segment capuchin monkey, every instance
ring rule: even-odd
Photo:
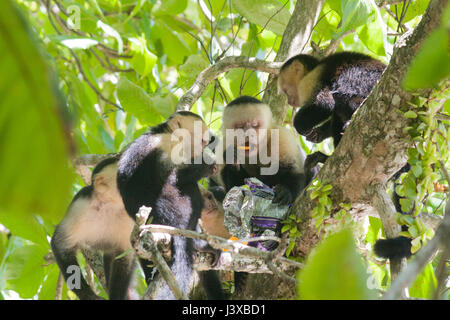
[[[213,139],[201,118],[196,114],[186,111],[175,112],[166,122],[152,128],[149,132],[142,135],[129,145],[127,149],[123,152],[118,165],[117,183],[126,211],[134,219],[141,206],[147,206],[152,208],[152,223],[165,225],[188,230],[195,230],[203,208],[203,198],[197,182],[202,178],[215,174],[219,169],[213,160],[206,161],[204,155],[204,149]],[[182,291],[189,294],[189,286],[193,271],[194,240],[174,235],[172,239],[172,260],[170,268]],[[207,272],[200,277],[209,299],[220,299],[224,298],[220,281],[216,272]],[[156,299],[172,299],[176,298],[166,284],[157,295]],[[152,270],[145,264],[141,264],[148,281]]]
[[[294,118],[294,128],[310,142],[318,143],[329,137],[333,138],[334,146],[337,146],[354,113],[368,96],[380,78],[386,66],[382,62],[363,54],[352,52],[341,52],[329,56],[321,60],[305,54],[295,56],[286,61],[281,68],[278,83],[279,91],[284,93],[288,99],[288,103],[294,107],[299,109]],[[378,256],[392,259],[410,256],[411,240],[404,237],[398,237],[394,239],[378,240],[374,248],[375,252]],[[315,152],[306,158],[305,163],[310,167],[315,167],[318,162],[324,163],[328,156],[320,152]],[[394,193],[394,203],[398,212],[402,212],[399,203],[399,197]],[[405,165],[396,175],[409,170],[409,166]]]
[[[304,161],[305,157],[301,150],[296,138],[285,128],[273,124],[271,108],[254,97],[241,96],[228,104],[225,108],[223,114],[224,157],[226,162],[221,171],[221,177],[227,193],[232,187],[243,185],[246,178],[255,177],[267,185],[274,188],[275,195],[273,202],[283,204],[292,203],[306,185],[307,181],[307,174],[305,174]],[[278,134],[277,141],[272,138]]]
[[[216,199],[213,193],[209,191],[203,187],[199,187],[203,197],[204,205],[201,214],[201,218],[203,226],[206,232],[212,235],[221,237],[228,240],[231,236],[224,226],[224,211],[222,205]]]
[[[96,295],[83,277],[76,257],[77,249],[88,248],[103,251],[104,269],[108,295],[111,300],[126,299],[134,268],[134,254],[127,254],[119,259],[115,257],[130,249],[130,235],[135,223],[126,212],[116,184],[116,179],[118,156],[101,161],[94,169],[92,173],[91,185],[84,187],[76,194],[71,203],[64,218],[56,228],[51,241],[51,246],[58,265],[70,289],[82,300],[94,300],[103,298]],[[78,275],[80,275],[79,279],[70,280]],[[79,285],[77,288],[77,280],[79,280]]]
[[[312,175],[304,172],[310,172],[309,168],[304,168],[304,156],[296,139],[292,133],[284,128],[273,124],[271,108],[254,97],[242,96],[228,103],[224,110],[223,116],[224,157],[225,163],[221,171],[221,178],[225,186],[225,191],[228,192],[232,187],[244,185],[246,178],[255,177],[274,189],[275,194],[273,202],[285,205],[292,203],[307,184]],[[235,294],[240,294],[244,290],[248,274],[243,272],[234,272]],[[263,163],[261,155],[267,155],[270,160]],[[271,168],[275,165],[275,169],[265,173],[262,169]],[[278,139],[273,139],[273,134],[278,134]]]
[[[370,93],[382,74],[386,66],[381,62],[366,55],[354,52],[340,52],[319,60],[310,55],[302,54],[296,55],[285,62],[281,68],[278,83],[279,91],[284,93],[288,99],[288,103],[295,108],[300,108],[294,117],[294,128],[310,142],[318,143],[329,137],[333,137],[334,147],[338,145],[343,133],[353,114]]]

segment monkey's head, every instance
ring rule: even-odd
[[[301,54],[293,57],[287,60],[280,69],[280,73],[278,77],[278,92],[286,95],[288,100],[288,104],[294,107],[299,107],[301,99],[300,100],[299,85],[304,76],[316,67],[319,62],[317,59],[309,55]]]
[[[200,185],[200,189],[203,199],[203,207],[201,215],[203,226],[208,233],[217,236],[227,239],[231,237],[231,236],[226,229],[223,224],[224,220],[224,212],[222,207],[220,203],[216,199],[212,193]]]
[[[92,184],[94,187],[94,195],[104,201],[113,202],[122,202],[122,199],[117,188],[117,184],[116,180],[117,174],[118,159],[106,159],[99,164],[94,170],[92,174]]]
[[[210,146],[215,142],[216,138],[210,131],[200,116],[194,113],[187,111],[178,111],[170,116],[165,123],[167,130],[172,136],[172,142],[182,143],[183,150],[187,150],[188,154],[183,155],[188,158],[193,158],[202,154],[206,146]]]
[[[225,108],[223,114],[223,133],[226,148],[233,145],[239,150],[244,150],[246,157],[256,153],[258,146],[266,145],[267,129],[272,128],[272,113],[270,107],[259,100],[249,96],[241,96],[228,104]]]

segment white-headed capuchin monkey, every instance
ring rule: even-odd
[[[221,171],[221,177],[227,193],[232,187],[243,185],[246,178],[255,177],[267,185],[274,188],[275,194],[274,202],[282,204],[292,203],[306,185],[307,181],[304,166],[305,157],[295,136],[285,128],[273,124],[271,108],[254,97],[241,96],[228,104],[225,108],[223,114],[223,122],[224,154],[225,164]]]
[[[289,104],[295,108],[300,107],[294,118],[294,126],[298,132],[311,142],[318,143],[329,137],[333,138],[334,146],[337,146],[354,113],[368,96],[380,78],[386,66],[381,62],[364,54],[352,52],[340,52],[319,60],[309,55],[301,54],[288,59],[281,68],[278,83],[279,90],[287,96]],[[398,237],[393,239],[379,240],[375,246],[375,254],[386,258],[395,259],[411,256],[411,240],[404,237]],[[319,151],[307,156],[306,162],[311,168],[319,162],[324,163],[328,157]],[[394,203],[399,211],[399,197],[394,195]],[[396,174],[409,170],[409,166],[407,165]]]
[[[319,60],[310,55],[300,54],[288,59],[281,68],[278,80],[279,91],[283,92],[288,97],[288,103],[295,108],[300,107],[294,118],[294,126],[298,132],[312,142],[318,143],[329,137],[333,137],[334,145],[337,146],[347,125],[353,114],[370,93],[382,74],[386,66],[381,62],[366,55],[354,52],[340,52]]]
[[[152,128],[149,132],[142,135],[130,144],[127,149],[123,152],[119,162],[117,176],[117,184],[127,212],[134,219],[140,207],[144,205],[152,208],[152,223],[167,225],[182,229],[195,230],[203,208],[203,198],[197,182],[202,178],[210,176],[217,172],[218,168],[214,161],[204,161],[204,148],[213,141],[205,124],[199,116],[186,110],[175,113],[165,122]],[[170,267],[181,289],[188,295],[193,269],[194,240],[174,235],[172,239],[172,260]],[[208,271],[200,274],[200,278],[209,299],[220,299],[224,298],[220,281],[216,271]],[[174,295],[166,284],[157,295],[157,299],[175,299]],[[145,264],[141,264],[148,282],[152,270]],[[202,249],[203,244],[197,244]],[[200,162],[194,160],[200,158]]]
[[[117,188],[116,179],[118,157],[102,160],[94,169],[92,173],[92,184],[83,188],[74,197],[63,220],[56,228],[51,241],[51,246],[58,265],[69,287],[82,300],[103,299],[94,293],[83,277],[76,256],[77,250],[83,248],[91,248],[96,250],[103,251],[104,267],[107,290],[110,299],[126,299],[134,268],[134,254],[130,253],[119,259],[115,257],[131,248],[130,237],[134,222],[127,213]],[[69,279],[79,274],[80,279]]]

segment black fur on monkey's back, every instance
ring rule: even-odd
[[[313,80],[312,89],[309,97],[305,97],[306,102],[295,115],[294,125],[299,133],[306,136],[308,140],[318,143],[328,137],[333,137],[334,145],[337,146],[348,122],[356,110],[370,93],[385,69],[385,65],[381,62],[364,54],[353,52],[342,52],[328,56],[320,61],[308,55],[302,55],[294,56],[285,63],[282,70],[286,69],[293,61],[299,61],[306,67],[309,72],[322,68],[319,76]]]
[[[200,217],[203,204],[203,199],[196,181],[211,174],[214,165],[201,164],[175,165],[171,163],[170,157],[160,148],[158,140],[161,134],[170,134],[170,130],[166,122],[155,127],[135,140],[123,153],[119,162],[117,177],[118,187],[128,214],[134,219],[140,207],[144,205],[152,208],[151,215],[152,223],[167,225],[183,229],[194,230]],[[172,258],[171,269],[180,288],[187,294],[193,270],[193,260],[194,244],[192,240],[182,237],[174,236],[172,246]],[[220,283],[212,274],[208,274],[212,276],[204,281],[215,284],[206,288],[212,290],[207,294],[214,298],[222,298]],[[166,284],[158,295],[156,299],[174,299],[173,293]],[[143,263],[144,272],[148,281],[151,270]],[[194,114],[181,112],[176,114],[199,117]]]

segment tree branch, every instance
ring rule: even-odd
[[[364,213],[372,207],[373,196],[370,192],[370,186],[383,185],[405,164],[407,156],[406,151],[410,145],[408,136],[403,131],[410,121],[403,116],[403,112],[398,112],[400,107],[406,107],[412,98],[412,92],[405,91],[400,85],[413,58],[430,32],[439,26],[441,16],[447,1],[432,0],[421,21],[414,31],[406,34],[398,41],[389,65],[380,80],[364,103],[354,115],[351,122],[337,148],[318,174],[317,178],[333,186],[330,196],[336,207],[340,203],[352,203],[352,214]],[[291,209],[300,218],[302,222],[299,226],[302,235],[297,242],[297,255],[305,255],[315,246],[319,238],[312,220],[312,210],[315,206],[315,200],[310,199],[310,191],[304,191],[296,200]]]
[[[147,220],[152,209],[142,206],[137,214],[136,225],[131,236],[131,242],[137,254],[142,258],[152,261],[155,265],[174,295],[176,299],[189,300],[186,295],[181,289],[176,281],[174,276],[161,253],[158,249],[152,233],[143,231],[144,224]],[[139,240],[143,238],[143,242]]]
[[[201,96],[204,92],[206,88],[211,82],[215,80],[223,73],[235,68],[245,68],[269,73],[278,74],[281,63],[269,62],[255,58],[253,58],[242,56],[228,56],[211,66],[202,71],[198,76],[196,80],[189,90],[181,97],[176,107],[176,110],[189,110],[193,105]]]
[[[373,206],[377,211],[381,220],[385,233],[387,238],[396,238],[401,231],[401,226],[397,223],[395,218],[396,214],[396,210],[394,205],[390,197],[385,190],[387,186],[380,184],[373,186],[369,187],[368,193],[371,193],[373,195],[372,202]],[[404,267],[406,267],[406,259],[390,259],[390,265],[391,281],[395,280]],[[406,293],[402,296],[406,299]]]

